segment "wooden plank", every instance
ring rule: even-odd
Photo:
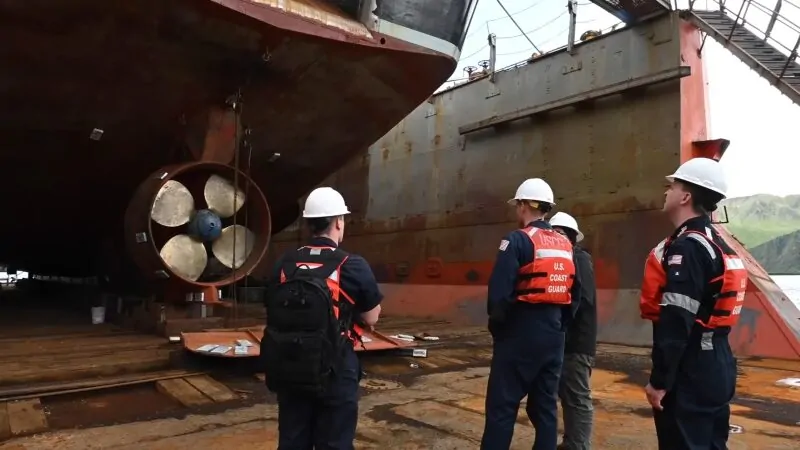
[[[40,398],[93,391],[143,384],[152,383],[162,380],[177,378],[182,378],[188,375],[201,375],[201,372],[192,372],[180,371],[184,373],[167,375],[132,378],[126,381],[116,381],[112,383],[100,383],[79,387],[49,391],[39,393],[23,394],[13,396],[5,398],[0,398],[0,402],[33,398],[39,397]]]
[[[214,401],[219,403],[233,400],[239,397],[224,385],[206,375],[200,375],[184,378],[188,383]]]
[[[39,398],[30,399],[12,402],[7,403],[7,407],[11,432],[15,436],[19,435],[36,433],[45,430],[49,427]]]
[[[40,359],[58,357],[67,357],[78,355],[101,355],[108,354],[110,350],[114,351],[144,349],[154,349],[166,347],[170,344],[165,340],[124,338],[103,338],[98,337],[90,339],[78,339],[68,338],[62,341],[45,341],[35,344],[28,342],[23,342],[12,344],[3,343],[0,355],[4,361],[13,361],[22,358],[30,358],[35,357]]]
[[[172,379],[168,380],[161,380],[156,383],[157,390],[179,402],[185,406],[190,407],[204,405],[212,403],[210,399],[190,384],[185,379]]]
[[[64,382],[57,382],[30,384],[21,386],[0,387],[0,402],[14,400],[19,396],[25,396],[35,394],[39,394],[39,396],[44,396],[64,391],[71,391],[76,389],[93,388],[101,388],[105,386],[114,386],[136,382],[149,382],[172,378],[180,378],[197,375],[202,373],[180,370],[168,370],[163,371],[134,374],[111,377],[95,378]]]
[[[0,442],[10,438],[12,436],[7,408],[7,404],[4,402],[0,404]]]
[[[11,347],[2,347],[0,354],[0,364],[8,368],[21,367],[36,362],[51,361],[70,362],[77,359],[97,357],[104,358],[115,358],[119,355],[123,355],[130,352],[145,351],[156,352],[172,348],[166,342],[130,342],[126,343],[112,342],[91,343],[76,340],[72,342],[72,346],[50,349],[43,347],[35,347],[28,345],[27,349]]]
[[[87,359],[82,359],[76,356],[73,360],[66,361],[62,364],[56,364],[39,361],[35,363],[25,360],[26,364],[24,367],[8,367],[0,364],[0,384],[11,385],[9,384],[20,385],[25,383],[44,382],[50,382],[95,377],[117,375],[121,373],[127,373],[163,370],[170,366],[169,351],[155,350],[124,352],[126,355],[108,355],[104,357],[95,357]]]

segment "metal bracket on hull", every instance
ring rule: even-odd
[[[436,107],[432,104],[431,103],[428,107],[428,111],[426,112],[425,117],[426,118],[432,117],[437,115]]]
[[[712,140],[692,141],[693,153],[692,157],[702,157],[714,159],[719,161],[730,144],[730,141],[726,139],[714,139]]]
[[[689,66],[681,66],[674,69],[665,70],[654,74],[628,80],[596,89],[580,93],[532,107],[488,118],[459,127],[459,134],[463,135],[476,131],[488,128],[562,108],[579,103],[598,99],[633,89],[688,76],[692,73]]]
[[[490,46],[489,75],[489,86],[486,98],[487,99],[500,95],[501,91],[495,80],[496,76],[496,35],[492,33],[488,35],[488,45]]]
[[[489,86],[487,94],[485,98],[487,99],[501,95],[501,91],[497,85],[493,83],[490,83]]]
[[[570,55],[574,55],[575,51],[574,47],[577,18],[577,8],[578,4],[576,0],[569,0],[568,5],[568,10],[570,19],[568,36],[567,51]]]

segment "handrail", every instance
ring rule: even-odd
[[[782,0],[778,0],[773,14],[770,20],[769,24],[765,33],[765,38],[768,38],[772,31],[774,27],[775,23],[779,16],[782,5]]]
[[[756,0],[748,0],[748,3],[754,4],[758,9],[767,14],[771,14],[770,23],[767,31],[762,31],[765,35],[765,37],[769,37],[771,29],[776,21],[785,25],[794,31],[800,33],[800,26],[788,19],[783,17],[780,13],[780,8],[782,4],[782,0],[778,0],[777,4],[778,6],[775,10],[771,10],[767,7]]]
[[[761,36],[763,40],[773,43],[785,51],[787,57],[797,57],[798,44],[786,44],[782,41],[775,38],[774,33],[776,24],[784,26],[785,31],[797,36],[797,42],[800,42],[800,26],[780,12],[786,7],[791,7],[800,18],[800,6],[789,0],[777,0],[775,8],[768,7],[758,0],[743,0],[735,14],[728,6],[732,2],[724,0],[709,0],[708,3],[719,5],[719,9],[734,20],[734,25],[726,40],[732,39],[733,34],[737,28],[744,27],[754,33]],[[759,20],[752,20],[754,11],[765,16],[766,30],[754,24]],[[701,10],[695,1],[689,1],[689,10]]]
[[[763,41],[782,53],[788,58],[786,63],[777,75],[779,80],[783,77],[794,61],[798,61],[798,50],[800,46],[800,26],[786,16],[785,12],[789,9],[794,12],[793,16],[800,17],[800,7],[791,0],[777,0],[774,8],[768,7],[758,0],[742,0],[735,15],[728,5],[733,2],[726,0],[708,0],[704,3],[718,5],[719,11],[731,18],[735,22],[725,40],[730,42],[737,28],[743,28],[760,37]],[[697,0],[688,0],[689,10],[700,10]],[[775,39],[776,25],[779,25],[780,30],[785,37],[781,39]],[[795,34],[797,37],[793,44],[783,44],[789,35],[793,41]],[[766,30],[755,24],[761,20],[766,23]],[[757,19],[753,17],[756,13],[763,16]]]

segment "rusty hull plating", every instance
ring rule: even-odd
[[[242,150],[240,168],[252,176],[268,200],[276,229],[283,228],[298,216],[297,199],[354,155],[365,149],[428,97],[453,72],[466,25],[466,14],[454,15],[456,5],[465,11],[472,5],[469,0],[416,0],[409,5],[421,11],[430,3],[441,8],[440,16],[428,13],[419,28],[431,28],[431,22],[450,32],[449,42],[398,25],[385,13],[372,29],[324,0],[192,0],[116,2],[93,0],[47,2],[34,0],[26,2],[4,2],[0,7],[0,41],[13,44],[0,46],[0,185],[6,193],[0,227],[0,261],[41,274],[90,275],[113,266],[123,250],[122,225],[125,208],[140,183],[160,167],[195,160],[211,146],[224,154],[233,147],[235,128],[225,116],[226,101],[241,89],[243,105],[239,131],[249,128],[252,153]]]
[[[664,175],[688,158],[708,152],[703,65],[698,53],[700,33],[676,15],[667,15],[578,45],[574,55],[561,51],[496,75],[494,84],[488,78],[441,93],[423,104],[360,157],[325,182],[340,188],[353,212],[345,241],[346,248],[367,258],[384,289],[386,314],[436,317],[464,324],[485,324],[485,289],[500,238],[515,226],[513,212],[504,204],[522,179],[544,176],[554,188],[558,209],[575,215],[586,235],[584,245],[594,257],[599,299],[600,341],[643,346],[651,343],[651,325],[639,317],[638,296],[646,253],[672,229],[660,214],[664,192]],[[720,226],[722,233],[747,260],[751,278],[741,321],[731,336],[738,355],[796,359],[800,356],[800,313],[743,248]],[[294,225],[273,237],[272,255],[298,243],[303,233]]]

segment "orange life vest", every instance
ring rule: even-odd
[[[663,256],[669,244],[670,239],[666,238],[650,251],[646,259],[643,282],[641,287],[640,304],[640,314],[643,319],[654,321],[658,321],[660,310],[660,304],[663,288],[666,283],[666,273],[663,267]]]
[[[339,303],[341,296],[352,305],[355,305],[355,301],[340,287],[341,272],[341,268],[349,256],[344,256],[342,260],[331,274],[326,279],[326,283],[332,294],[333,304],[333,311],[336,318],[339,319],[340,309]],[[336,247],[316,246],[305,246],[298,249],[298,252],[308,251],[309,255],[305,255],[300,258],[304,260],[295,262],[295,266],[299,268],[316,269],[325,265],[325,261],[318,255],[322,255],[322,251],[335,251]],[[348,337],[353,343],[360,342],[363,344],[362,338],[365,330],[354,322],[348,332]],[[280,274],[280,283],[286,282],[286,277],[282,268]]]
[[[743,261],[735,252],[726,245],[719,245],[714,239],[699,231],[689,230],[682,233],[704,245],[714,260],[717,256],[716,248],[723,259],[724,270],[722,275],[709,281],[709,283],[722,282],[719,293],[715,295],[715,305],[707,319],[699,317],[695,321],[704,327],[711,329],[723,327],[731,327],[738,322],[744,301],[748,278],[748,274]],[[666,272],[664,266],[664,255],[670,243],[670,239],[666,239],[652,250],[645,264],[645,271],[640,302],[640,309],[642,318],[657,322],[664,287],[666,283]]]
[[[552,229],[544,229],[533,227],[528,227],[522,230],[531,241],[534,249],[534,257],[532,262],[520,268],[517,278],[518,282],[516,288],[517,300],[529,303],[543,303],[565,305],[571,303],[571,290],[575,275],[575,266],[573,260],[573,250],[571,242],[565,237]]]

